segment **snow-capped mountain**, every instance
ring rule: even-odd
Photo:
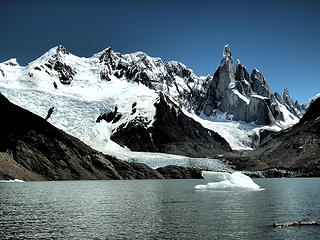
[[[267,82],[259,71],[254,69],[250,75],[245,67],[238,60],[235,71],[230,49],[226,44],[222,61],[213,76],[199,77],[183,64],[175,61],[165,63],[159,58],[153,58],[142,52],[127,54],[120,54],[108,48],[88,58],[75,56],[62,46],[55,47],[25,67],[20,66],[14,58],[0,64],[0,91],[11,101],[45,118],[49,109],[55,107],[48,121],[57,127],[82,140],[97,150],[105,152],[133,156],[126,148],[143,151],[157,151],[192,155],[197,152],[202,153],[228,151],[229,147],[214,132],[225,138],[233,149],[251,148],[260,143],[260,131],[275,131],[297,122],[305,110],[302,105],[293,102],[286,89],[283,98],[277,93],[272,94]],[[164,140],[153,134],[164,132]],[[159,113],[168,117],[161,120]],[[164,128],[163,120],[169,121]]]

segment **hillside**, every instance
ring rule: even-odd
[[[299,122],[290,128],[270,135],[262,142],[261,146],[253,151],[248,151],[228,153],[223,156],[224,159],[229,161],[241,170],[260,170],[272,168],[277,168],[292,171],[298,173],[298,176],[320,176],[320,112],[320,98],[317,98],[311,105]]]

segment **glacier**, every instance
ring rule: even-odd
[[[130,156],[123,154],[121,155],[122,159],[135,162],[143,163],[154,169],[156,169],[160,167],[164,167],[169,165],[173,165],[187,167],[192,167],[207,168],[214,169],[218,171],[234,171],[232,167],[226,163],[222,162],[222,161],[217,159],[203,158],[193,158],[184,156],[168,154],[161,153],[131,152]]]
[[[202,175],[207,182],[208,180],[207,184],[196,185],[194,188],[197,190],[215,190],[238,191],[260,191],[265,189],[260,188],[260,186],[253,182],[251,178],[240,172],[232,172],[234,173],[222,172],[202,171]]]
[[[284,120],[277,125],[261,125],[233,120],[231,115],[217,109],[213,111],[216,115],[208,116],[193,107],[206,95],[205,91],[213,77],[209,75],[205,77],[197,76],[183,64],[173,60],[164,64],[160,58],[153,58],[142,52],[138,52],[124,55],[114,52],[108,48],[88,58],[75,56],[61,46],[56,46],[26,66],[20,66],[15,58],[0,64],[0,92],[12,102],[44,118],[51,107],[55,108],[48,121],[56,127],[81,140],[98,151],[127,160],[144,162],[153,167],[163,166],[168,163],[182,164],[190,163],[190,159],[179,156],[169,155],[137,153],[119,145],[111,140],[110,136],[122,125],[137,117],[141,116],[148,120],[148,124],[152,126],[156,110],[154,104],[159,97],[159,92],[164,93],[181,108],[184,114],[192,118],[206,128],[214,131],[227,140],[233,150],[253,149],[252,138],[262,130],[278,131],[297,122],[298,118],[293,115],[283,103],[278,103],[284,115]],[[102,121],[97,124],[96,120],[99,115],[113,110],[116,106],[123,117],[116,123]],[[194,159],[194,164],[209,167],[216,166],[219,170],[223,170],[229,166],[220,166],[209,159]],[[56,70],[54,64],[58,62],[66,68]],[[132,107],[135,102],[136,110],[133,114]],[[124,75],[124,69],[128,69],[128,75]],[[70,77],[67,85],[65,80],[66,76]],[[73,69],[68,74],[67,70]]]

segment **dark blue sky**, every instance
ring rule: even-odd
[[[194,70],[197,75],[212,75],[220,61],[224,44],[229,43],[235,61],[238,57],[242,64],[246,65],[250,73],[255,66],[262,72],[270,84],[272,91],[279,91],[282,95],[284,86],[288,88],[293,99],[303,102],[320,91],[320,68],[319,64],[320,44],[320,1],[290,1],[282,0],[274,1],[251,0],[232,1],[179,0],[119,1],[70,1],[1,0],[0,5],[0,63],[15,56],[21,65],[25,65],[41,55],[52,47],[61,44],[74,54],[80,56],[90,56],[109,46],[120,53],[129,53],[137,51],[145,51],[149,56],[160,57],[165,61],[178,60]]]

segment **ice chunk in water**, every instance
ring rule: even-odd
[[[196,185],[195,188],[197,190],[243,190],[256,191],[263,190],[260,186],[253,182],[253,180],[249,177],[239,172],[235,172],[231,174],[226,172],[218,172],[206,171],[202,171],[202,175],[207,182],[210,182],[205,185]]]
[[[0,182],[20,182],[18,183],[22,182],[26,182],[24,180],[16,179],[12,180],[0,180]]]

